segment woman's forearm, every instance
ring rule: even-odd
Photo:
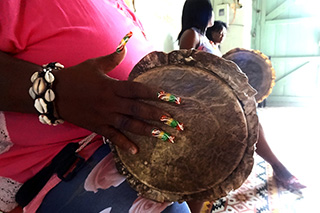
[[[5,53],[0,51],[0,111],[8,111],[30,113],[37,113],[33,105],[33,101],[28,92],[31,85],[30,76],[36,71],[41,70],[41,66],[18,59],[15,58]]]

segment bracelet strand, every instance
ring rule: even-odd
[[[29,92],[30,96],[34,99],[34,106],[39,114],[39,120],[41,123],[55,126],[64,122],[63,120],[59,118],[58,113],[56,112],[54,104],[55,94],[52,89],[53,81],[54,83],[55,78],[51,70],[59,70],[64,68],[64,66],[57,62],[53,62],[48,64],[43,65],[41,71],[36,71],[31,77],[32,86],[30,87]]]

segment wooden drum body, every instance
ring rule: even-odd
[[[127,132],[123,133],[139,146],[139,154],[131,155],[111,145],[119,172],[127,177],[129,184],[143,197],[160,202],[171,201],[202,200],[213,200],[225,196],[228,192],[241,186],[250,173],[253,165],[253,155],[258,133],[258,121],[256,113],[256,103],[254,97],[256,92],[249,84],[247,78],[234,63],[205,52],[194,50],[178,50],[168,54],[161,52],[153,52],[144,57],[134,68],[130,75],[129,80],[140,82],[152,86],[156,86],[181,98],[181,104],[177,105],[173,103],[154,101],[148,101],[147,103],[163,108],[167,111],[176,119],[184,124],[185,131],[178,131],[159,122],[152,123],[176,137],[174,144],[150,137],[135,135]]]
[[[261,52],[257,50],[249,50],[241,48],[236,48],[229,51],[225,54],[222,57],[228,60],[234,61],[247,76],[249,80],[250,85],[257,90],[256,99],[257,103],[260,103],[268,97],[272,91],[272,89],[275,84],[275,71],[268,57]]]

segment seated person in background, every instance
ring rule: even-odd
[[[213,14],[212,7],[209,1],[203,0],[202,1],[196,0],[186,0],[182,14],[182,28],[178,36],[179,45],[180,49],[197,49],[211,53],[221,57],[221,53],[218,47],[215,50],[215,46],[220,44],[223,40],[226,28],[222,22],[213,22]],[[274,176],[279,184],[280,184],[285,188],[291,191],[298,191],[306,187],[299,183],[298,179],[290,173],[275,155],[270,148],[266,140],[263,129],[259,122],[259,137],[256,146],[256,153],[259,155],[272,166],[274,172]],[[191,210],[199,208],[201,204],[197,202],[190,204]],[[209,39],[205,36],[208,29],[212,32],[210,37],[211,41],[214,45],[210,44]],[[219,25],[222,25],[222,30],[213,30],[221,27]],[[218,23],[219,27],[215,26],[211,23]],[[220,32],[220,36],[215,36],[216,32]]]
[[[274,176],[278,182],[285,188],[292,191],[300,190],[306,187],[298,182],[298,181],[286,168],[277,158],[273,153],[268,144],[265,138],[262,126],[260,124],[260,129],[259,140],[257,144],[257,148],[256,152],[268,162],[272,165],[274,172]],[[222,56],[222,53],[220,51],[220,45],[224,40],[227,33],[227,26],[225,22],[219,21],[214,21],[214,25],[212,27],[208,27],[206,32],[206,36],[209,40],[213,47],[217,56]]]
[[[214,21],[214,25],[211,27],[207,28],[206,35],[206,36],[209,40],[209,41],[212,45],[214,49],[214,54],[218,56],[222,57],[222,54],[220,50],[220,45],[224,40],[226,36],[227,32],[227,24],[221,21]]]

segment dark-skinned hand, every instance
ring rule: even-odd
[[[138,147],[124,135],[119,130],[123,130],[142,135],[151,136],[151,132],[154,127],[140,119],[159,121],[161,116],[170,114],[157,107],[142,102],[142,99],[157,100],[157,96],[158,88],[151,88],[138,82],[120,81],[110,78],[106,74],[117,66],[124,58],[126,54],[126,47],[121,53],[114,53],[106,56],[90,59],[75,66],[64,69],[53,73],[56,78],[54,88],[56,95],[55,103],[59,114],[61,118],[80,127],[87,129],[108,138],[112,143],[125,150],[133,154],[138,151]]]

